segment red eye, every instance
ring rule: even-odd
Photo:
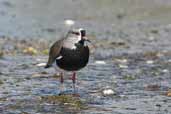
[[[74,33],[77,35],[79,35],[79,33],[77,32]]]

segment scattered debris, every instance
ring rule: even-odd
[[[135,76],[127,75],[123,77],[125,78],[123,79],[128,80],[135,80],[137,78]]]
[[[101,61],[99,60],[94,62],[97,64],[106,64],[106,62],[105,61]]]
[[[46,49],[42,51],[43,54],[48,55],[49,54],[49,50],[47,49]]]
[[[45,28],[47,29],[43,29],[43,31],[46,31],[51,33],[56,32],[56,29],[54,28]]]
[[[65,25],[70,26],[74,25],[75,23],[75,21],[69,19],[64,21]]]
[[[115,16],[118,17],[116,18],[120,20],[124,18],[126,15],[125,13],[119,13]]]
[[[126,59],[115,59],[116,62],[123,63],[127,63],[129,61]]]
[[[115,47],[122,47],[120,46],[126,47],[126,43],[121,41],[119,42],[115,42],[113,41],[109,43],[111,45]]]
[[[29,47],[25,49],[24,48],[23,53],[31,55],[35,55],[39,53],[38,52],[35,48],[31,47]]]
[[[46,63],[40,63],[35,65],[41,67],[46,65]]]
[[[166,92],[166,96],[171,97],[171,89],[170,89]]]
[[[35,73],[37,74],[32,74],[32,77],[41,77],[41,74],[39,73]]]
[[[159,111],[160,111],[162,106],[161,104],[156,104],[156,108],[157,106]]]
[[[143,54],[144,58],[151,60],[157,59],[162,56],[163,56],[163,53],[165,52],[152,51],[148,51]]]
[[[3,51],[0,51],[0,58],[3,57],[4,54]]]
[[[156,91],[160,90],[161,86],[160,86],[156,84],[152,85],[147,85],[145,88],[145,90],[150,91]]]
[[[119,64],[119,68],[127,69],[129,67],[127,65]]]
[[[150,36],[149,39],[149,41],[154,41],[155,39],[155,37],[154,36]]]
[[[153,29],[149,31],[154,34],[158,34],[159,32],[160,31],[156,29]]]
[[[1,79],[0,81],[0,85],[2,85],[4,83]]]
[[[171,62],[171,59],[169,59],[168,62]]]
[[[80,97],[75,97],[72,95],[60,95],[56,96],[50,96],[42,97],[41,100],[42,102],[46,102],[52,104],[59,104],[59,102],[62,106],[62,104],[65,105],[69,106],[71,108],[77,109],[81,109],[85,108],[85,103],[84,105],[83,101],[80,101],[82,100],[78,98]]]
[[[147,60],[146,63],[149,64],[153,64],[155,62],[152,60]]]
[[[170,71],[168,69],[164,69],[163,68],[162,72],[166,73]]]
[[[103,95],[105,96],[114,95],[116,93],[111,89],[104,89],[102,92]]]

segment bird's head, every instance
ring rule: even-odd
[[[86,30],[81,28],[77,29],[70,30],[68,33],[68,36],[74,38],[76,40],[78,41],[76,42],[83,42],[84,44],[85,41],[90,42],[90,41],[86,36]]]

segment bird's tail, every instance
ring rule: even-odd
[[[55,60],[55,59],[50,56],[49,57],[48,61],[45,67],[43,68],[47,68],[52,67],[52,65]]]
[[[52,66],[53,65],[45,64],[47,65],[43,68],[48,68]]]

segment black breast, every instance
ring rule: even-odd
[[[62,47],[64,48],[62,48],[60,53],[62,56],[62,58],[58,60],[58,58],[56,61],[57,65],[62,69],[69,71],[75,71],[80,69],[86,66],[88,62],[89,58],[89,50],[88,46],[78,45],[76,45],[77,48],[75,49],[71,49],[73,50],[66,48]]]

